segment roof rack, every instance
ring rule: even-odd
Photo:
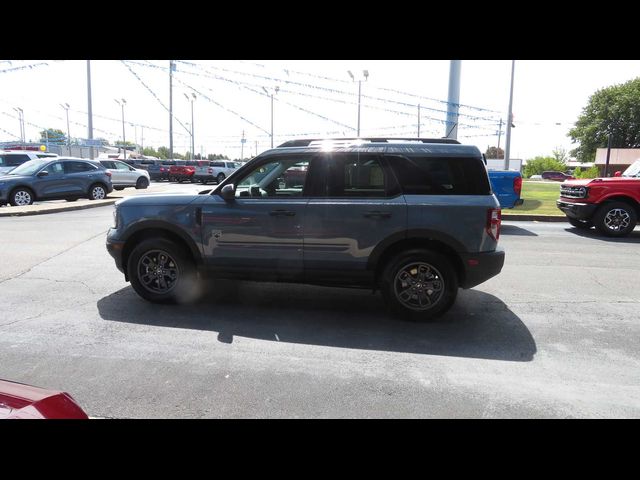
[[[388,143],[392,141],[420,142],[425,143],[461,144],[456,140],[448,138],[397,138],[375,137],[366,137],[364,138],[327,138],[294,140],[288,141],[278,146],[277,148],[294,147],[305,147],[315,142],[333,142],[338,143],[359,142],[382,143]]]

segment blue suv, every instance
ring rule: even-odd
[[[168,195],[129,197],[115,203],[115,225],[107,233],[107,249],[138,295],[152,302],[186,302],[196,297],[201,275],[262,281],[275,281],[379,289],[392,310],[414,320],[433,319],[448,310],[454,302],[458,289],[476,286],[502,271],[504,251],[498,248],[501,218],[500,205],[492,192],[482,155],[477,148],[446,139],[377,139],[296,140],[264,152],[233,173],[214,189],[195,195]]]
[[[14,206],[23,206],[32,204],[35,200],[42,200],[65,199],[69,201],[73,201],[83,197],[93,200],[103,199],[113,191],[110,172],[97,162],[75,158],[57,158],[50,160],[30,160],[15,168],[5,175],[0,176],[0,206],[9,203]]]

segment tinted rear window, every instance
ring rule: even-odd
[[[391,167],[396,175],[405,194],[432,195],[489,195],[491,190],[486,169],[480,158],[450,157],[410,157],[386,155]]]
[[[0,166],[5,167],[9,167],[21,165],[30,159],[29,156],[25,155],[17,154],[19,155],[0,155]]]

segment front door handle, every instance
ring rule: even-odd
[[[379,218],[390,218],[391,216],[391,212],[373,211],[368,211],[363,214],[363,215],[368,218],[378,217]]]
[[[296,213],[293,211],[291,211],[279,209],[280,210],[274,210],[269,213],[272,216],[295,216]]]

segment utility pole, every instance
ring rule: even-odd
[[[87,81],[88,103],[88,139],[93,141],[93,134],[92,111],[92,104],[91,83],[90,60],[87,60]],[[94,154],[93,145],[90,148],[90,158],[94,160]]]
[[[241,154],[240,159],[243,160],[244,158],[244,153],[243,155],[244,147],[244,143],[246,142],[245,137],[245,133],[243,129],[242,133],[241,144]]]
[[[269,93],[265,87],[262,87],[266,94],[271,96],[271,101],[271,148],[273,148],[274,142],[274,93],[269,94]],[[279,90],[279,86],[275,86],[275,93],[277,94]]]
[[[143,142],[144,140],[144,126],[141,126],[141,147],[142,153],[144,150]]]
[[[184,95],[191,103],[191,158],[192,160],[195,155],[195,151],[194,153],[195,148],[194,135],[194,108],[193,104],[196,97],[195,93],[192,92],[192,97],[189,97],[185,92]]]
[[[503,123],[502,118],[500,118],[498,134],[498,140],[497,149],[496,158],[499,158],[499,153],[501,137],[501,131],[502,125]]]
[[[419,103],[418,105],[418,119],[417,134],[417,138],[420,138],[420,121],[421,107]]]
[[[460,86],[461,64],[461,60],[450,60],[450,67],[447,112],[445,127],[445,138],[457,139],[457,135],[459,118],[459,104]]]
[[[609,175],[609,164],[610,160],[611,144],[611,138],[612,136],[611,131],[609,128],[608,137],[607,152],[604,173],[604,177],[608,177]]]
[[[122,99],[121,103],[119,100],[115,99],[116,103],[117,103],[121,106],[122,112],[122,118],[123,138],[123,150],[124,160],[126,160],[126,146],[125,129],[124,110],[124,106],[126,103],[126,99]]]
[[[255,156],[259,155],[258,154],[258,142],[256,139],[255,144]]]
[[[362,81],[360,78],[358,81],[358,100],[357,123],[357,137],[361,136],[360,135],[360,130],[361,108],[361,87]],[[363,74],[366,82],[368,79],[369,74],[368,70],[363,70]],[[348,73],[352,80],[356,81],[354,76],[352,72],[348,69]]]
[[[511,131],[513,119],[512,109],[513,103],[514,76],[515,68],[515,60],[512,60],[511,79],[510,94],[508,112],[507,126],[506,135],[506,140],[504,162],[504,170],[508,170],[508,168],[510,157]]]
[[[61,107],[66,111],[67,129],[67,144],[69,151],[69,155],[71,155],[70,144],[70,137],[69,116],[69,109],[70,107],[68,103],[64,103],[66,104],[60,104]]]
[[[174,64],[173,60],[170,60],[169,85],[169,128],[170,132],[169,147],[169,155],[170,159],[173,159],[173,130],[172,95],[172,75],[174,68]]]
[[[24,126],[23,117],[23,112],[22,108],[18,107],[14,107],[14,111],[18,112],[20,132],[20,139],[21,143],[25,142]]]

